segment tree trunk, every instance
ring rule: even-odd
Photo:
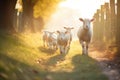
[[[32,0],[22,0],[23,2],[23,22],[24,26],[23,24],[24,28],[26,26],[30,29],[31,29],[32,32],[36,32],[35,31],[33,23],[33,9],[34,3],[33,5]]]
[[[16,0],[0,0],[0,30],[11,32],[15,32],[14,25],[13,26],[14,21],[14,17],[15,9]]]

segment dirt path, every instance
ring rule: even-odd
[[[104,51],[106,50],[98,51],[92,49],[91,48],[90,53],[89,55],[93,58],[98,61],[98,63],[100,66],[103,72],[107,77],[108,75],[109,80],[120,80],[120,58],[115,60],[114,61],[110,55],[113,55],[111,53]]]

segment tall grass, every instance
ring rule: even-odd
[[[1,33],[0,36],[0,80],[43,80],[47,79],[52,80],[108,80],[106,76],[102,74],[101,70],[97,64],[95,60],[88,56],[85,56],[81,55],[81,46],[80,46],[78,41],[76,41],[72,42],[70,50],[68,54],[61,54],[60,55],[59,50],[55,51],[43,47],[43,45],[41,37],[39,33],[35,33],[33,34],[29,33],[17,34],[13,34]]]

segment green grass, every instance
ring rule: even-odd
[[[58,50],[56,51],[50,50],[46,48],[44,48],[39,33],[31,34],[32,33],[16,34],[9,34],[1,32],[0,33],[0,80],[44,80],[47,78],[51,80],[108,80],[106,76],[101,72],[101,70],[97,64],[95,60],[88,56],[82,55],[81,54],[81,48],[79,44],[80,43],[76,41],[72,42],[71,47],[71,48],[68,54],[64,55],[65,54],[60,55]],[[39,60],[39,64],[38,62]]]

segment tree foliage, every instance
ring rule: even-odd
[[[63,0],[38,0],[36,4],[34,6],[34,17],[36,18],[41,17],[45,20],[47,20],[50,15],[56,10],[57,4],[61,1]]]
[[[27,26],[33,30],[34,32],[34,27],[35,29],[33,22],[34,22],[34,18],[36,18],[38,21],[39,23],[39,20],[44,23],[45,21],[46,20],[47,20],[56,8],[57,4],[63,0],[21,0],[23,4],[22,7],[23,5],[23,10],[22,15],[21,24],[20,28],[21,26],[22,31],[24,31],[24,26],[26,26],[26,24],[28,24]],[[14,25],[15,23],[14,18],[16,17],[15,13],[16,15],[15,5],[17,1],[18,0],[0,0],[0,6],[1,4],[0,10],[1,8],[0,14],[1,12],[0,17],[0,27],[2,30],[6,30],[9,31],[14,30]],[[44,25],[40,26],[43,27],[43,26]]]

